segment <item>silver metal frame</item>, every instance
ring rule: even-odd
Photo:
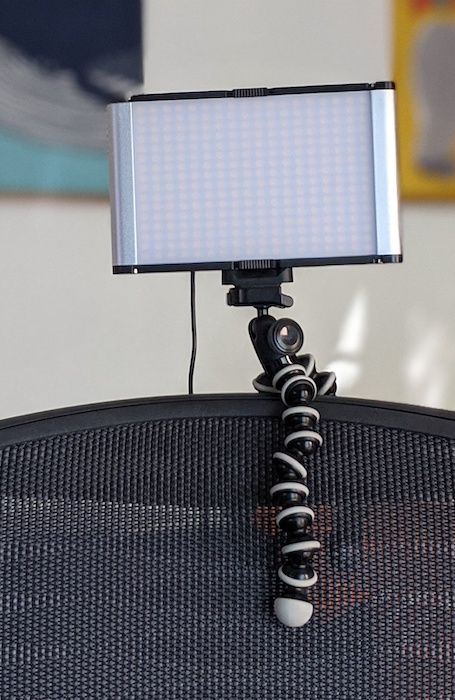
[[[401,254],[401,245],[399,228],[397,154],[396,149],[395,100],[394,90],[375,90],[370,92],[373,145],[374,177],[377,245],[377,255]]]

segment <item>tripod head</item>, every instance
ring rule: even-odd
[[[222,271],[222,284],[234,286],[227,292],[227,305],[232,306],[251,306],[257,309],[257,317],[249,323],[249,332],[254,348],[264,370],[265,374],[252,383],[259,391],[274,391],[271,382],[273,376],[282,366],[295,360],[295,355],[303,344],[303,332],[299,325],[291,319],[282,319],[278,321],[268,313],[270,307],[286,308],[292,306],[293,298],[281,292],[281,283],[293,282],[293,268],[274,266],[272,262],[247,261],[238,264],[240,268]],[[261,379],[263,384],[254,384]]]

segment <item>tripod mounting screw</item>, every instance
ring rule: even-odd
[[[258,309],[263,309],[271,307],[277,307],[284,308],[292,306],[293,302],[291,297],[281,292],[281,284],[293,281],[292,268],[277,268],[252,269],[234,269],[222,271],[222,284],[234,286],[227,292],[227,302],[229,306],[252,306]]]

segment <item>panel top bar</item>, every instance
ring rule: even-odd
[[[156,93],[134,95],[128,100],[132,102],[182,99],[198,99],[252,97],[275,95],[332,92],[357,91],[386,90],[385,89],[395,90],[395,83],[392,81],[381,81],[373,83],[359,83],[327,85],[279,87],[271,88],[264,87],[248,88],[240,88],[229,90],[199,91],[164,93]]]

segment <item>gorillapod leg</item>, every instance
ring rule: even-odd
[[[285,542],[282,548],[282,564],[278,572],[282,590],[274,605],[275,613],[280,622],[289,627],[300,627],[310,620],[314,607],[306,598],[306,590],[317,582],[317,575],[312,565],[313,556],[320,548],[320,544],[311,533],[315,513],[308,505],[309,490],[306,483],[307,475],[306,460],[322,445],[322,438],[319,432],[320,413],[310,405],[317,396],[336,394],[336,380],[333,372],[317,372],[314,358],[310,355],[297,355],[303,344],[304,337],[300,326],[291,319],[277,319],[260,310],[257,317],[250,322],[249,331],[253,344],[265,372],[252,382],[258,391],[279,393],[284,406],[282,419],[286,436],[283,447],[272,456],[276,481],[270,492],[274,502],[281,509],[276,518],[277,526],[285,533]]]

